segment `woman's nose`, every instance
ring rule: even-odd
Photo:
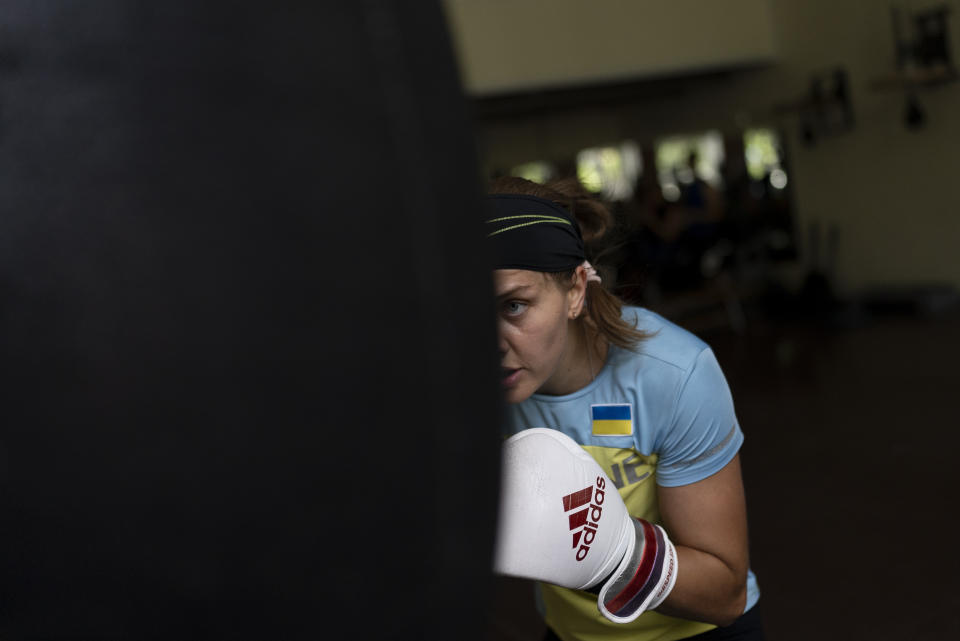
[[[509,347],[507,341],[505,340],[503,332],[498,331],[497,337],[498,343],[498,348],[499,354],[502,358],[509,351]]]

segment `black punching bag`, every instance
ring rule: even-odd
[[[499,402],[491,288],[482,236],[479,178],[467,113],[441,8],[436,2],[367,1],[330,3],[179,0],[88,0],[84,2],[16,0],[4,5],[0,41],[0,639],[26,639],[478,639],[483,637],[499,475]]]

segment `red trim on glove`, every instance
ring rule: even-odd
[[[658,547],[656,533],[652,525],[644,519],[637,519],[643,528],[644,536],[644,548],[640,562],[632,578],[622,591],[604,604],[609,611],[616,613],[628,604],[632,598],[642,590],[650,578],[656,560]]]

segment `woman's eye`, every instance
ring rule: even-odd
[[[510,301],[505,304],[505,310],[508,315],[515,316],[523,313],[527,309],[527,304],[522,302],[514,301]]]

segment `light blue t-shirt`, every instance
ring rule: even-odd
[[[659,522],[655,485],[670,487],[691,484],[713,475],[733,459],[745,439],[738,423],[729,387],[710,346],[686,330],[645,308],[624,306],[622,316],[650,336],[634,352],[611,345],[605,365],[589,385],[569,395],[557,396],[535,394],[524,402],[507,406],[507,435],[533,427],[550,427],[570,436],[596,459],[618,488],[631,515]],[[746,610],[755,605],[760,595],[753,571],[748,572]]]

